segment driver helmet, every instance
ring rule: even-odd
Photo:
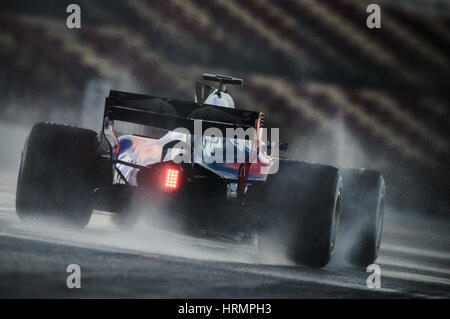
[[[234,102],[232,98],[228,93],[215,89],[206,99],[203,104],[208,104],[218,106],[230,108],[235,108],[235,106]]]

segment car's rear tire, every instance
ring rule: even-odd
[[[279,171],[275,174],[269,175],[267,180],[258,191],[252,194],[264,201],[263,219],[258,244],[263,251],[268,247],[283,249],[288,258],[296,263],[316,267],[325,267],[329,261],[334,248],[340,217],[340,208],[342,189],[342,181],[336,167],[299,161],[285,160],[281,159],[279,163]]]
[[[32,129],[25,143],[21,158],[18,176],[16,195],[16,210],[19,217],[22,221],[36,220],[41,221],[49,221],[77,228],[82,228],[86,226],[92,214],[92,208],[90,196],[95,187],[95,155],[99,144],[94,131],[67,126],[48,123],[37,123]]]
[[[380,247],[383,222],[385,195],[385,184],[382,175],[376,171],[360,169],[341,169],[341,173],[344,183],[342,215],[340,231],[336,248],[336,257],[341,256],[346,261],[355,266],[361,267],[365,267],[375,262]]]

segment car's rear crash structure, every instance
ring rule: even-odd
[[[277,158],[268,154],[262,154],[271,163],[278,162],[279,168],[276,174],[261,174],[259,161],[238,163],[234,161],[222,163],[207,162],[175,163],[173,155],[180,151],[174,146],[181,141],[174,130],[182,127],[194,133],[194,120],[201,121],[203,132],[211,126],[224,131],[228,128],[261,128],[263,124],[263,113],[234,109],[234,102],[225,89],[227,84],[242,84],[242,79],[206,74],[204,80],[220,82],[216,89],[204,82],[196,86],[196,102],[183,101],[130,93],[111,91],[106,99],[102,129],[99,134],[90,130],[49,123],[37,123],[32,129],[26,141],[22,154],[17,185],[16,203],[17,213],[21,220],[49,219],[79,228],[86,227],[94,208],[113,212],[118,225],[129,227],[138,219],[133,204],[157,206],[160,213],[175,219],[186,229],[197,235],[230,234],[235,237],[252,239],[260,249],[282,249],[292,261],[321,268],[328,263],[335,247],[338,254],[345,254],[354,265],[365,266],[376,260],[381,238],[385,188],[383,177],[378,172],[362,169],[340,169],[331,166],[296,160]],[[118,122],[134,123],[144,127],[140,135],[118,132],[114,126]],[[214,138],[200,137],[202,147],[210,147]],[[191,146],[195,143],[196,136],[192,135]]]

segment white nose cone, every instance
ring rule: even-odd
[[[216,89],[208,96],[204,102],[204,104],[214,105],[218,106],[231,108],[235,109],[235,105],[234,102],[232,98],[228,93],[222,92],[221,92]]]

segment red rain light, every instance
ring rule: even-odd
[[[180,173],[179,169],[173,168],[168,168],[167,170],[166,168],[164,184],[165,188],[170,189],[175,189],[179,186],[178,185]]]

